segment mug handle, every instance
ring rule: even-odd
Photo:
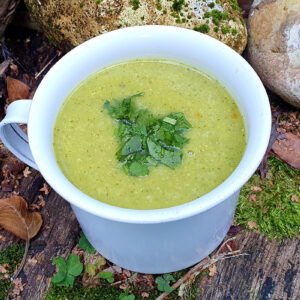
[[[26,124],[28,123],[29,113],[32,101],[33,100],[19,100],[13,102],[9,105],[7,109],[7,113],[4,119],[0,123],[0,138],[5,146],[17,157],[25,163],[30,166],[37,170],[39,170],[35,162],[30,149],[28,140],[28,136],[21,130],[17,124],[21,123]]]

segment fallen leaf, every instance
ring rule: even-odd
[[[22,99],[26,99],[29,97],[30,93],[30,87],[21,81],[8,76],[7,79],[7,91],[9,100],[9,104],[10,103],[16,100]]]
[[[6,230],[12,233],[20,238],[25,240],[29,240],[37,234],[41,227],[42,223],[42,218],[40,214],[36,212],[28,212],[28,206],[26,202],[21,196],[14,195],[9,198],[0,199],[0,225]]]
[[[258,228],[256,222],[252,221],[248,221],[248,227],[250,230],[254,228],[257,229]]]
[[[300,170],[300,135],[298,135],[290,133],[285,133],[287,134],[284,134],[285,139],[280,140],[276,140],[276,141],[273,146],[272,149],[277,156],[284,161],[290,165]]]
[[[24,287],[22,283],[22,279],[21,278],[17,278],[13,280],[12,283],[13,288],[10,294],[12,295],[10,296],[17,296],[23,291],[23,287]]]
[[[122,272],[122,268],[116,265],[114,265],[112,266],[107,268],[102,271],[103,272],[110,272],[114,274],[121,274]]]
[[[26,167],[23,171],[23,175],[26,179],[28,176],[28,175],[32,173],[29,169],[29,167]]]
[[[248,199],[250,202],[256,202],[256,194],[251,194]]]
[[[149,298],[149,294],[146,292],[144,292],[141,294],[142,298]]]
[[[0,265],[0,273],[4,274],[8,272],[4,266]]]
[[[30,258],[27,260],[28,264],[34,265],[37,264],[37,259],[33,258]]]
[[[49,193],[50,188],[48,184],[46,183],[43,184],[43,189],[42,187],[39,191],[46,193],[44,194],[46,195],[50,194]]]
[[[258,186],[251,186],[250,188],[253,192],[257,194],[258,193],[262,191],[262,189]]]
[[[217,269],[216,264],[214,264],[208,267],[209,272],[209,276],[212,277],[217,273]]]
[[[299,197],[296,195],[292,195],[291,200],[294,202],[299,202]]]

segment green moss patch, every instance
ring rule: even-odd
[[[0,266],[6,264],[4,265],[9,265],[4,269],[8,270],[8,276],[12,276],[15,270],[17,265],[21,262],[24,252],[24,246],[18,245],[13,245],[6,248],[0,252]],[[1,279],[4,275],[5,274],[0,273],[0,296],[0,300],[4,300],[7,298],[7,294],[11,287],[11,283],[10,279]]]
[[[235,217],[238,225],[243,225],[245,228],[258,230],[264,235],[270,238],[280,239],[286,237],[297,237],[300,232],[300,203],[296,201],[300,198],[299,184],[300,180],[300,171],[290,167],[274,156],[270,156],[268,163],[270,168],[265,179],[261,180],[259,175],[255,174],[243,188],[240,195]]]

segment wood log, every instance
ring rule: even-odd
[[[21,294],[21,299],[31,299],[38,300],[43,298],[49,287],[50,279],[53,275],[55,268],[52,264],[52,260],[58,256],[67,257],[78,241],[80,228],[71,208],[69,204],[57,194],[53,190],[49,194],[44,196],[45,205],[40,211],[43,218],[43,224],[41,229],[37,236],[31,240],[28,254],[28,258],[35,258],[38,263],[31,263],[28,259],[20,276],[23,284],[25,283],[23,292]],[[29,205],[36,204],[41,200],[37,197],[43,194],[40,190],[45,182],[38,171],[33,171],[27,178],[23,178],[17,191],[20,195],[26,199]],[[0,241],[0,251],[10,245],[21,242],[16,237],[2,230],[0,234],[6,238],[6,242]],[[0,198],[10,196],[10,193],[0,192]]]
[[[287,239],[280,243],[276,241],[271,241],[259,234],[254,232],[249,233],[241,232],[235,241],[242,253],[248,253],[249,255],[224,260],[217,263],[217,274],[208,280],[203,280],[200,284],[201,297],[197,300],[265,300],[269,299],[276,300],[300,300],[300,239],[295,239],[291,240]]]

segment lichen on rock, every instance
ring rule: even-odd
[[[29,9],[34,20],[39,23],[42,29],[51,42],[63,50],[68,50],[97,35],[120,28],[131,26],[152,25],[166,25],[177,26],[196,30],[209,35],[221,41],[240,53],[242,53],[247,43],[247,31],[238,5],[236,0],[80,0],[70,0],[66,1],[60,0],[50,0],[46,1],[32,0],[24,0]]]

